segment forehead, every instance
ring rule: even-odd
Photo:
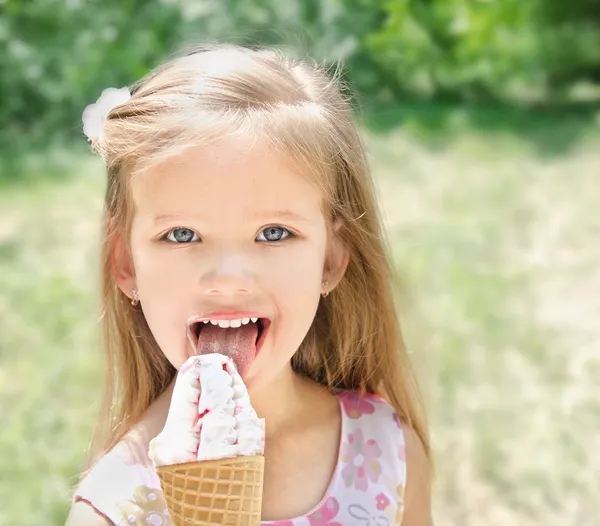
[[[221,216],[246,218],[263,212],[284,210],[315,220],[322,217],[322,196],[319,190],[288,156],[276,150],[265,141],[237,137],[221,139],[213,144],[194,147],[138,174],[130,183],[137,216],[150,220],[161,214],[200,217],[204,219],[217,218]]]

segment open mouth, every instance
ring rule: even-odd
[[[270,325],[270,320],[266,318],[256,318],[256,321],[248,321],[248,324],[256,324],[257,328],[257,335],[255,343],[256,353],[258,353],[264,341]],[[188,337],[192,345],[194,350],[198,349],[198,346],[200,334],[203,329],[207,324],[213,322],[195,321],[188,327]],[[236,330],[237,326],[232,326],[230,327],[223,327],[223,330]]]

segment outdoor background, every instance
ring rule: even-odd
[[[600,0],[517,0],[1,0],[0,5],[0,465],[0,526],[63,525],[95,417],[101,388],[97,260],[99,221],[105,182],[101,162],[90,153],[81,131],[80,112],[106,88],[129,85],[184,44],[215,39],[277,44],[329,63],[340,61],[356,93],[357,117],[364,132],[386,212],[397,268],[406,283],[403,320],[428,400],[437,470],[433,512],[438,526],[590,526],[598,524],[600,487],[600,67]]]

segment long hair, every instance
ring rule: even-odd
[[[394,271],[381,222],[379,207],[364,147],[354,122],[352,105],[338,69],[332,74],[312,60],[293,58],[277,49],[253,49],[232,44],[215,44],[198,47],[169,59],[131,87],[132,99],[111,110],[98,151],[105,163],[108,177],[102,228],[102,299],[104,347],[106,356],[106,389],[99,422],[93,438],[90,459],[97,458],[114,447],[172,381],[176,372],[154,339],[140,308],[132,306],[115,282],[110,262],[118,236],[126,248],[133,210],[129,187],[130,178],[142,174],[143,169],[195,145],[243,132],[266,138],[272,146],[288,155],[321,190],[328,220],[342,219],[340,234],[351,255],[343,280],[320,304],[306,337],[292,359],[292,369],[331,389],[349,389],[379,394],[393,406],[402,421],[414,429],[430,454],[429,434],[415,373],[403,341],[394,297],[395,285]]]

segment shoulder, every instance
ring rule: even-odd
[[[105,517],[88,502],[81,500],[77,500],[72,506],[66,522],[64,526],[113,526],[114,523]]]
[[[96,520],[96,522],[89,522],[90,526],[101,524],[105,526],[106,522],[99,521],[94,515],[113,524],[119,524],[123,516],[136,516],[141,513],[144,518],[147,514],[155,512],[162,516],[166,507],[160,488],[160,482],[147,455],[136,437],[129,435],[97,462],[82,480],[74,493],[72,514],[78,514],[71,520],[71,524],[89,524],[83,520]],[[76,519],[81,516],[81,520]]]
[[[378,395],[367,393],[360,393],[356,391],[345,391],[338,394],[343,411],[346,425],[349,429],[356,428],[369,429],[371,433],[377,436],[389,444],[404,448],[403,426],[394,409],[385,399]]]
[[[423,443],[417,433],[410,427],[403,425],[403,432],[405,443],[406,466],[407,474],[404,498],[404,512],[402,526],[428,526],[432,524],[431,513],[431,473],[430,462],[425,450]]]
[[[423,443],[414,429],[402,422],[392,405],[379,395],[371,394],[364,394],[354,391],[345,391],[338,393],[343,408],[346,430],[355,433],[360,432],[359,440],[364,435],[365,445],[372,439],[377,445],[377,453],[380,457],[383,469],[389,473],[397,487],[397,492],[402,506],[403,526],[429,526],[431,522],[430,497],[431,474],[430,463]]]
[[[394,409],[385,399],[377,395],[360,393],[353,391],[347,391],[338,394],[342,408],[342,417],[343,443],[347,443],[350,449],[358,451],[365,447],[371,448],[373,457],[381,464],[391,481],[389,485],[404,488],[406,479],[405,446],[405,439],[403,426]]]
[[[348,390],[346,391],[340,391],[337,393],[347,417],[351,419],[357,419],[374,415],[378,417],[385,415],[393,418],[394,411],[391,405],[382,397],[378,395],[369,393],[361,393],[357,391]]]
[[[148,454],[149,441],[161,431],[168,409],[171,391],[167,389],[150,407],[139,421],[121,440],[117,445],[98,460],[80,482],[73,495],[73,503],[67,526],[75,525],[104,526],[108,524],[118,524],[123,515],[140,518],[143,523],[164,516],[166,507],[160,488],[160,482]]]

